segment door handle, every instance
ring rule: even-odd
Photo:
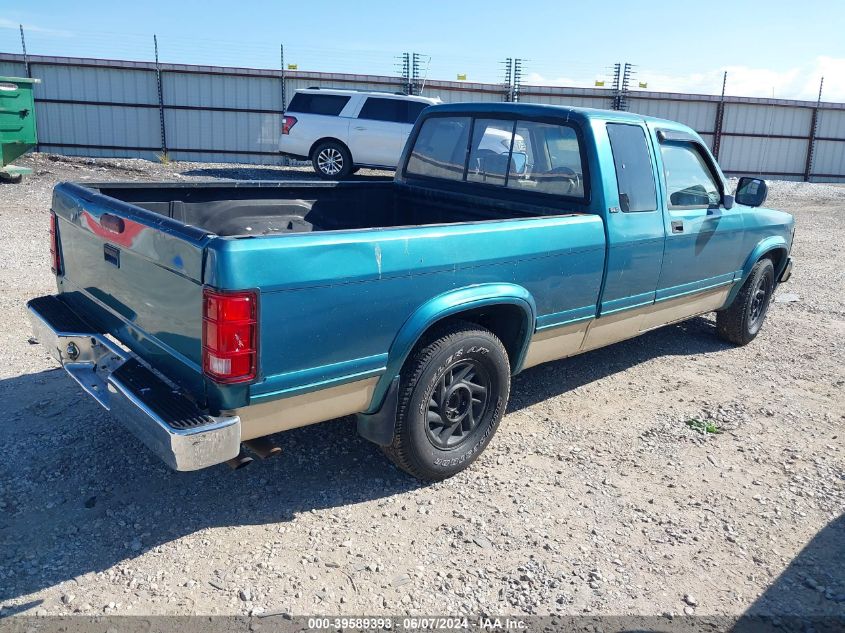
[[[365,131],[367,128],[361,126],[357,126],[353,129],[360,131]]]
[[[672,220],[671,225],[672,233],[684,233],[684,225],[683,221],[679,220]]]

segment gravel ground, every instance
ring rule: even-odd
[[[471,469],[446,482],[424,486],[393,468],[374,446],[357,437],[350,418],[329,422],[277,436],[285,454],[234,473],[222,466],[195,473],[171,473],[75,386],[39,346],[29,344],[25,300],[55,290],[49,269],[47,216],[52,185],[61,180],[137,180],[312,177],[310,170],[67,158],[36,154],[20,162],[36,169],[21,185],[0,185],[0,399],[0,614],[232,614],[282,612],[293,614],[739,614],[745,612],[845,615],[845,416],[845,302],[841,247],[845,240],[845,187],[773,182],[770,203],[797,215],[794,277],[772,306],[763,333],[747,348],[732,348],[715,338],[713,318],[699,318],[594,352],[529,370],[515,380],[510,409],[494,441]],[[701,434],[704,424],[721,432]]]

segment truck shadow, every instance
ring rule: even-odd
[[[149,550],[204,529],[240,525],[270,525],[288,522],[307,512],[362,503],[371,504],[373,516],[380,516],[379,501],[385,498],[417,489],[423,485],[392,467],[371,444],[357,436],[351,417],[288,432],[278,438],[285,453],[234,472],[224,465],[193,473],[175,473],[166,467],[74,384],[62,370],[57,369],[0,380],[0,396],[4,403],[4,418],[0,428],[0,604],[84,575],[105,570]],[[0,617],[11,614],[17,607],[6,604]]]
[[[823,527],[805,546],[783,571],[746,611],[733,629],[734,633],[763,630],[804,631],[845,631],[845,528],[845,513]],[[772,628],[753,628],[762,624]]]
[[[286,432],[277,438],[285,453],[233,473],[224,465],[192,473],[172,473],[93,401],[84,396],[62,370],[58,369],[0,380],[0,396],[5,406],[4,424],[0,425],[0,585],[0,601],[18,598],[88,573],[102,571],[151,549],[204,529],[238,525],[268,525],[292,521],[300,513],[362,503],[371,505],[374,517],[380,515],[379,502],[394,495],[415,490],[424,485],[393,468],[374,446],[357,436],[352,417]],[[709,353],[726,348],[714,337],[712,323],[700,318],[602,350],[530,371],[513,387],[513,411],[661,355]]]

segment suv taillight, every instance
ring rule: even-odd
[[[50,244],[51,266],[51,271],[56,275],[62,275],[62,264],[61,253],[59,245],[58,230],[58,221],[55,212],[51,211],[50,214]]]
[[[252,291],[225,292],[204,288],[203,293],[203,311],[202,360],[204,373],[215,382],[224,383],[237,383],[251,381],[256,377],[257,367],[257,293]]]
[[[285,115],[282,120],[282,135],[288,135],[293,126],[297,123],[297,119],[295,117]]]

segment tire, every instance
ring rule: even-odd
[[[396,423],[392,444],[382,449],[389,459],[401,469],[420,480],[437,481],[445,479],[467,468],[479,455],[491,440],[504,414],[508,402],[510,386],[510,366],[507,353],[500,340],[489,331],[473,323],[457,322],[437,330],[413,351],[401,372]]]
[[[771,260],[764,257],[755,264],[749,276],[731,306],[725,310],[717,312],[717,333],[720,338],[739,346],[747,345],[756,337],[762,327],[775,287],[775,275],[774,266]]]
[[[347,177],[352,171],[354,167],[351,155],[348,150],[342,143],[334,141],[326,141],[318,145],[312,153],[312,167],[320,178],[330,180],[337,180]]]
[[[0,183],[17,184],[22,181],[23,175],[21,174],[9,174],[5,172],[0,172]]]

